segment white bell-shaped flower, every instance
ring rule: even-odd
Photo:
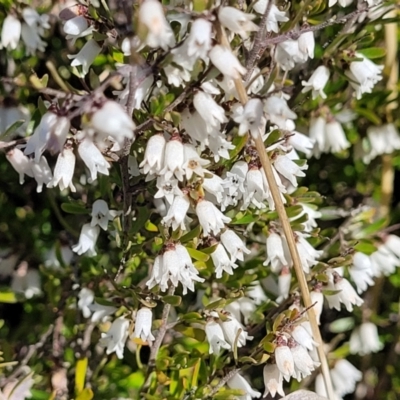
[[[82,226],[81,234],[80,235],[78,244],[74,245],[72,248],[73,251],[80,255],[85,254],[90,257],[92,257],[96,255],[95,247],[100,230],[101,229],[97,226],[92,227],[90,223],[87,223]]]
[[[290,19],[286,15],[286,11],[280,11],[276,5],[270,5],[270,10],[266,20],[266,28],[267,32],[271,32],[279,33],[279,27],[278,22],[286,22]],[[267,6],[270,0],[258,0],[253,7],[255,11],[260,14],[264,14]]]
[[[139,338],[144,341],[149,343],[150,345],[155,339],[151,331],[152,323],[152,310],[146,307],[142,307],[136,314],[135,327],[133,334],[133,338]]]
[[[205,191],[210,194],[214,196],[215,197],[211,200],[214,204],[215,202],[214,198],[216,199],[216,203],[220,204],[223,202],[224,196],[224,192],[225,192],[223,184],[224,184],[224,180],[220,177],[218,175],[212,174],[207,171],[207,175],[204,179],[202,186]],[[205,196],[209,199],[210,201],[210,197]],[[211,174],[211,177],[209,177],[209,174]]]
[[[262,127],[263,107],[263,102],[259,99],[251,99],[243,106],[236,107],[233,118],[235,122],[239,123],[239,129],[238,134],[242,136],[249,131],[255,140],[260,134],[260,128]]]
[[[225,112],[223,108],[217,104],[210,94],[204,92],[199,90],[194,96],[193,100],[193,104],[195,108],[200,115],[204,120],[208,126],[219,129],[221,124],[228,121],[227,117],[225,116]],[[210,131],[212,130],[210,127]]]
[[[104,104],[91,115],[90,120],[87,124],[91,134],[95,134],[99,135],[101,139],[106,140],[110,135],[121,147],[123,144],[125,139],[134,140],[134,133],[135,125],[131,117],[127,114],[122,106],[115,101],[107,100]]]
[[[160,47],[164,50],[168,50],[168,47],[171,47],[175,45],[175,39],[174,34],[167,20],[166,20],[162,6],[160,2],[156,0],[146,0],[141,3],[139,11],[139,20],[148,30],[145,42],[149,47],[156,48]]]
[[[221,234],[220,238],[222,243],[231,256],[231,259],[233,262],[237,260],[244,261],[244,254],[250,254],[250,250],[248,250],[242,240],[233,230],[227,229]]]
[[[104,230],[108,230],[108,223],[114,219],[116,215],[116,211],[110,211],[107,203],[103,199],[98,199],[93,203],[92,207],[92,211],[91,213],[92,219],[90,224],[92,227],[99,226]]]
[[[93,302],[95,297],[93,291],[87,288],[82,288],[79,293],[78,295],[78,299],[79,299],[77,303],[78,308],[82,311],[84,318],[88,318],[92,315],[92,311],[89,307]]]
[[[356,387],[356,383],[362,379],[362,372],[355,368],[348,360],[342,359],[337,361],[333,369],[331,369],[331,374],[332,382],[338,395],[341,397],[354,391]]]
[[[17,148],[13,148],[6,153],[6,157],[12,166],[19,175],[19,183],[22,184],[24,183],[24,175],[28,176],[33,177],[32,165],[29,159],[24,154],[21,150]]]
[[[78,38],[86,36],[93,32],[93,26],[89,25],[88,19],[81,15],[72,18],[66,21],[63,27],[63,29],[66,34],[66,39],[72,41],[72,44],[75,44],[75,42]]]
[[[314,58],[315,41],[314,36],[314,32],[310,31],[301,34],[298,40],[298,46],[300,51],[306,56],[312,59]]]
[[[143,161],[139,165],[140,168],[142,168],[142,174],[156,175],[160,173],[162,169],[164,162],[164,154],[166,143],[166,141],[163,134],[157,134],[150,137],[147,143]]]
[[[209,319],[205,326],[205,331],[207,339],[209,343],[209,353],[219,355],[221,348],[229,350],[232,348],[225,340],[223,331],[219,323],[214,320],[216,319]]]
[[[269,394],[274,398],[277,393],[281,396],[285,396],[283,388],[283,377],[279,369],[276,364],[265,364],[263,371],[263,376],[264,380],[265,390],[263,397],[265,397]]]
[[[218,235],[222,228],[224,228],[225,224],[230,222],[231,218],[224,216],[211,202],[204,199],[200,199],[197,204],[196,209],[196,213],[199,219],[199,222],[202,227],[204,236],[207,236],[211,234]]]
[[[168,204],[172,204],[176,196],[181,196],[182,198],[183,194],[178,185],[178,181],[175,179],[166,180],[164,175],[157,177],[157,182],[156,187],[157,185],[158,190],[154,196],[155,199],[161,198],[165,198],[167,200]]]
[[[47,160],[44,156],[40,157],[40,158],[38,163],[31,160],[31,165],[33,176],[37,183],[37,190],[36,188],[37,193],[41,193],[42,191],[43,185],[47,185],[52,179],[52,173],[47,161]]]
[[[234,54],[227,48],[223,46],[219,45],[215,45],[208,54],[212,63],[223,75],[228,77],[232,79],[238,79],[248,71],[241,64]]]
[[[310,333],[301,325],[296,325],[292,331],[291,330],[291,335],[296,342],[300,345],[306,349],[311,351],[312,350],[314,346],[318,346],[318,343],[314,341]]]
[[[351,354],[358,354],[362,356],[380,351],[383,347],[383,343],[380,342],[377,327],[374,323],[370,322],[364,322],[358,327],[353,330],[350,338],[349,345]]]
[[[186,39],[188,56],[196,59],[200,58],[205,61],[208,59],[207,54],[210,49],[212,45],[211,41],[212,37],[212,26],[211,22],[201,18],[198,18],[193,22],[188,38]]]
[[[164,155],[164,164],[163,168],[160,172],[160,174],[165,174],[165,179],[170,180],[174,174],[178,180],[182,182],[184,175],[185,171],[183,170],[184,158],[184,148],[180,136],[176,135],[171,137],[171,138],[166,144]]]
[[[216,277],[217,279],[221,278],[224,272],[228,273],[229,275],[233,275],[233,270],[239,266],[233,262],[229,257],[224,247],[219,243],[216,247],[215,251],[211,255],[215,268]]]
[[[323,293],[319,290],[314,290],[310,292],[311,302],[313,305],[313,307],[317,321],[318,324],[320,324],[320,319],[323,309]]]
[[[123,358],[125,343],[128,337],[130,321],[123,317],[121,317],[114,320],[109,330],[105,333],[101,334],[100,344],[106,348],[106,353],[109,354],[115,352],[118,358],[121,359]]]
[[[218,18],[222,25],[234,33],[239,34],[242,39],[247,39],[249,35],[249,32],[258,30],[258,26],[251,21],[256,17],[252,14],[245,13],[233,7],[227,7],[220,7],[218,13]]]
[[[72,59],[71,66],[75,67],[82,66],[82,75],[85,76],[89,71],[90,66],[91,66],[95,59],[101,52],[101,48],[94,39],[89,39],[77,54],[73,55],[67,55],[68,59]]]
[[[90,177],[88,179],[89,184],[93,182],[97,179],[97,174],[100,173],[107,176],[109,175],[109,169],[112,166],[106,160],[98,148],[93,142],[90,138],[84,138],[80,143],[78,147],[78,153],[88,169],[90,173]]]
[[[42,293],[41,284],[41,280],[40,275],[38,271],[34,269],[28,268],[28,264],[26,262],[22,262],[14,272],[11,279],[10,288],[13,292],[22,294],[28,299],[41,294]]]
[[[293,376],[295,369],[294,361],[292,353],[289,348],[282,339],[278,343],[274,353],[275,355],[276,364],[282,375],[285,380],[289,381],[291,376]]]
[[[69,187],[72,192],[76,192],[76,189],[72,181],[75,167],[75,163],[76,159],[72,148],[68,143],[63,151],[58,155],[56,166],[55,166],[53,179],[46,186],[51,188],[58,185],[61,191]]]
[[[359,99],[361,98],[363,93],[371,93],[373,88],[376,83],[382,79],[382,73],[384,66],[382,65],[375,65],[372,61],[365,57],[360,53],[355,53],[355,57],[360,59],[363,61],[354,61],[350,63],[350,69],[344,73],[350,78],[350,84],[356,91],[356,98]]]
[[[104,322],[107,320],[108,316],[112,315],[117,309],[116,307],[110,306],[105,305],[94,302],[94,303],[88,306],[91,312],[93,313],[91,317],[91,322],[94,323],[100,322]]]
[[[353,257],[353,265],[348,270],[351,277],[357,287],[357,292],[360,293],[364,292],[369,286],[373,286],[375,283],[373,279],[374,273],[370,257],[360,252],[356,252]]]
[[[173,202],[171,206],[168,210],[167,215],[162,219],[162,223],[168,227],[172,227],[174,231],[180,228],[181,230],[185,231],[187,230],[185,222],[187,212],[190,206],[190,202],[188,196],[175,196]]]
[[[249,336],[243,325],[231,314],[227,313],[227,321],[220,321],[220,324],[224,333],[226,341],[230,344],[232,348],[236,345],[238,347],[242,347],[246,345],[246,340],[251,340],[254,338],[251,336]]]
[[[308,81],[302,81],[303,88],[302,93],[305,93],[312,90],[312,98],[314,99],[318,97],[318,94],[321,98],[326,99],[326,95],[323,90],[326,85],[328,81],[330,76],[330,72],[328,68],[322,65],[315,70],[311,76]]]
[[[204,177],[204,172],[209,172],[202,167],[210,163],[208,160],[201,158],[196,149],[196,147],[188,143],[183,144],[184,150],[184,163],[182,167],[186,174],[186,179],[189,180],[191,179],[194,173],[198,176]]]
[[[259,398],[261,397],[261,393],[253,389],[250,385],[245,378],[238,373],[236,373],[231,379],[227,381],[227,384],[229,388],[234,389],[238,389],[242,390],[245,394],[244,396],[240,396],[241,400],[250,400],[253,398]]]
[[[13,15],[9,13],[4,20],[1,33],[1,37],[0,48],[7,48],[14,51],[17,47],[21,36],[21,30],[22,28],[20,20]]]
[[[307,163],[302,166],[297,165],[296,163],[291,160],[288,156],[284,155],[278,155],[275,159],[273,164],[275,169],[284,177],[290,182],[292,186],[297,187],[298,185],[296,177],[305,177],[303,170],[309,169]]]
[[[274,95],[267,98],[264,102],[264,110],[267,114],[267,118],[274,124],[283,129],[286,129],[286,119],[296,119],[297,115],[291,110],[287,104],[287,102],[284,98]]]
[[[338,153],[350,147],[350,143],[347,139],[345,133],[341,124],[337,120],[333,120],[326,123],[325,127],[326,141],[326,148],[325,146],[326,151],[334,153]]]
[[[312,374],[312,373],[320,364],[319,362],[315,362],[304,347],[296,343],[295,343],[290,346],[290,350],[292,354],[294,362],[295,367],[295,371],[294,375],[299,382],[306,377]]]

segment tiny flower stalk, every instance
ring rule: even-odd
[[[306,279],[302,266],[297,248],[294,235],[282,199],[281,193],[277,185],[271,161],[267,154],[261,134],[253,139],[269,186],[282,227],[288,246],[299,285],[304,304],[307,309],[307,312],[310,322],[314,339],[319,345],[317,349],[319,357],[326,390],[329,399],[333,400],[335,396],[326,355],[323,349],[322,339],[315,312],[312,306],[311,298]],[[234,79],[235,86],[239,96],[240,101],[244,106],[248,101],[247,93],[241,78],[236,76]],[[219,26],[218,39],[225,48],[231,49],[223,27]]]

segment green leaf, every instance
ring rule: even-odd
[[[21,126],[25,123],[25,120],[18,120],[9,126],[7,128],[4,133],[3,132],[0,136],[0,140],[4,140],[8,138]]]
[[[193,230],[192,230],[180,238],[180,242],[183,243],[187,242],[195,238],[196,237],[198,237],[201,231],[201,228],[199,223]]]
[[[163,297],[163,300],[164,302],[173,306],[178,306],[180,305],[182,300],[181,296],[175,295],[167,295]]]
[[[61,209],[65,212],[71,214],[89,214],[89,210],[87,209],[85,205],[77,203],[62,203],[61,205]]]
[[[355,110],[357,113],[359,115],[364,117],[374,124],[377,125],[381,125],[382,123],[382,121],[377,114],[372,111],[374,110],[369,109],[359,108],[355,108]]]
[[[142,228],[145,226],[146,222],[150,216],[151,212],[150,208],[146,206],[141,206],[143,207],[138,207],[137,212],[135,215],[136,219],[134,220],[132,224],[131,231],[132,233],[136,233]]]
[[[78,360],[76,364],[75,379],[75,391],[78,395],[79,394],[83,391],[85,383],[87,367],[88,365],[88,360],[85,356],[85,358],[81,359]]]
[[[246,225],[256,221],[259,219],[259,216],[257,215],[248,214],[243,217],[233,221],[229,224],[237,225],[241,224]]]
[[[206,262],[210,257],[209,255],[202,252],[198,250],[188,247],[186,247],[187,250],[191,257],[196,260]]]
[[[13,292],[0,292],[0,303],[9,303],[9,304],[18,302],[17,301],[16,294]]]
[[[344,317],[346,318],[341,318],[334,321],[329,325],[329,330],[333,333],[340,333],[351,330],[354,326],[355,325],[353,317]]]
[[[370,48],[357,50],[358,53],[360,53],[369,59],[373,59],[380,58],[384,57],[386,54],[386,49],[382,47],[372,47]]]
[[[175,330],[190,338],[196,339],[197,341],[202,342],[205,340],[205,332],[203,329],[195,328],[181,324],[174,326],[174,330]]]
[[[210,310],[218,308],[222,308],[226,303],[226,300],[224,299],[219,299],[219,300],[209,303],[205,308],[206,310]]]

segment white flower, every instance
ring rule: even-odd
[[[246,395],[240,396],[240,400],[250,400],[253,398],[259,398],[261,397],[261,393],[253,389],[250,385],[245,378],[244,378],[238,373],[236,373],[231,379],[227,381],[227,384],[229,388],[234,389],[238,389],[242,390],[245,394]]]
[[[289,19],[286,15],[285,11],[280,11],[276,5],[272,3],[266,22],[266,26],[267,32],[274,31],[272,32],[279,33],[279,27],[278,22],[285,22],[289,20]],[[260,0],[255,3],[254,8],[255,11],[260,14],[264,14],[267,6],[270,0]]]
[[[338,2],[341,7],[346,7],[350,5],[354,0],[329,0],[329,7],[331,7],[337,3]]]
[[[190,202],[187,196],[175,196],[172,204],[168,211],[167,215],[162,219],[162,223],[168,227],[172,227],[174,231],[179,228],[184,231],[187,230],[185,223],[186,214],[190,206]]]
[[[70,247],[62,243],[61,242],[59,247],[57,243],[45,254],[45,266],[49,268],[59,269],[63,265],[68,266],[71,262],[74,255]],[[60,257],[57,257],[59,253]],[[61,263],[60,261],[61,258]]]
[[[82,288],[79,293],[78,296],[79,299],[77,304],[79,309],[81,310],[84,317],[84,318],[88,318],[91,316],[92,312],[89,306],[93,303],[94,299],[94,292],[91,290],[87,288]]]
[[[353,265],[348,269],[351,277],[357,287],[357,292],[360,293],[364,292],[368,287],[374,285],[374,281],[373,279],[374,273],[370,257],[360,252],[356,252],[353,257]]]
[[[227,320],[220,322],[226,341],[230,344],[232,348],[236,345],[237,347],[241,347],[245,346],[247,340],[251,340],[254,338],[251,336],[249,336],[243,325],[231,314],[227,313]],[[240,329],[240,334],[239,332]]]
[[[21,35],[21,23],[16,17],[9,13],[4,20],[2,29],[1,34],[1,39],[0,48],[4,48],[14,50],[17,48]]]
[[[92,303],[88,307],[93,314],[92,314],[91,318],[91,322],[95,323],[100,322],[104,322],[107,318],[110,315],[114,313],[117,309],[116,307],[103,305],[96,302]]]
[[[287,139],[287,143],[294,148],[294,149],[303,153],[307,156],[305,157],[311,157],[313,148],[314,146],[314,140],[303,134],[296,131],[294,131],[291,136]]]
[[[182,168],[186,173],[186,180],[190,180],[195,172],[199,176],[204,177],[204,173],[206,170],[202,167],[210,163],[208,160],[201,158],[194,146],[188,143],[183,144],[184,150],[184,163]]]
[[[211,253],[211,257],[213,261],[215,268],[216,278],[218,279],[222,277],[224,271],[228,273],[229,275],[233,275],[233,270],[239,266],[233,262],[229,257],[224,247],[219,243],[213,253]]]
[[[231,349],[231,346],[225,341],[224,334],[221,327],[218,322],[213,319],[209,319],[205,326],[205,331],[207,339],[209,343],[209,353],[219,355],[221,348],[229,350]]]
[[[355,57],[363,60],[361,61],[354,61],[350,63],[350,70],[346,71],[345,73],[350,80],[350,84],[356,90],[356,94],[357,100],[361,98],[363,93],[371,93],[373,88],[376,83],[382,79],[382,71],[384,67],[383,65],[377,65],[364,56],[360,53],[355,53]]]
[[[388,234],[384,239],[384,241],[383,246],[388,250],[393,253],[396,257],[400,258],[400,238],[397,236],[392,234]]]
[[[204,199],[200,199],[197,204],[196,209],[196,213],[199,219],[199,222],[202,227],[204,236],[208,236],[211,232],[212,233],[217,236],[223,227],[224,229],[225,223],[230,223],[231,218],[225,216],[210,202]]]
[[[256,166],[251,166],[248,171],[246,175],[246,181],[245,192],[243,196],[243,204],[241,208],[243,210],[247,209],[251,204],[260,209],[266,208],[265,201],[266,199],[270,208],[270,209],[274,209],[274,205],[272,197],[265,175],[264,171],[260,169]]]
[[[284,98],[274,95],[267,98],[264,102],[264,110],[267,114],[267,118],[274,124],[283,129],[286,129],[286,119],[294,119],[298,116],[288,107],[287,102]]]
[[[189,71],[183,68],[178,68],[172,65],[168,65],[163,68],[166,76],[168,80],[168,84],[177,87],[181,86],[185,86],[185,82],[189,82],[191,78],[191,75]]]
[[[370,144],[370,151],[364,155],[363,160],[364,162],[369,163],[373,159],[379,155],[386,154],[390,154],[394,151],[400,149],[400,135],[393,123],[385,124],[381,126],[369,126],[367,129],[367,134]]]
[[[182,197],[183,195],[182,191],[180,190],[178,185],[178,181],[175,179],[166,180],[164,176],[164,175],[157,177],[157,183],[156,185],[158,189],[157,193],[154,196],[155,199],[160,198],[165,198],[169,204],[172,204],[176,196]]]
[[[108,222],[113,220],[116,215],[115,210],[114,212],[109,210],[108,205],[104,200],[99,199],[93,202],[91,215],[92,217],[91,224],[90,222],[91,227],[100,226],[103,230],[107,230],[108,226]]]
[[[378,277],[382,274],[386,276],[393,274],[400,262],[398,258],[385,246],[381,245],[378,250],[371,254],[370,258],[372,269],[374,276]]]
[[[222,25],[231,31],[240,35],[244,40],[249,36],[247,32],[258,30],[258,26],[251,21],[255,18],[255,15],[245,13],[233,7],[220,7],[218,13],[218,18]]]
[[[101,48],[95,40],[91,39],[85,43],[85,44],[77,54],[73,55],[67,55],[68,59],[72,59],[71,66],[75,67],[82,66],[82,76],[85,76],[89,71],[90,66],[91,66],[95,59],[101,52]]]
[[[300,345],[295,344],[292,346],[290,348],[293,357],[295,368],[295,375],[297,380],[300,381],[307,376],[311,375],[312,371],[321,364],[318,362],[314,362],[310,355],[304,347]]]
[[[278,155],[275,159],[273,164],[275,169],[284,177],[290,182],[292,186],[297,187],[298,185],[296,177],[304,177],[305,173],[301,170],[306,170],[308,167],[307,163],[302,166],[300,166],[291,160],[288,156],[284,155]]]
[[[334,367],[331,371],[331,375],[333,384],[339,396],[343,396],[354,391],[356,386],[356,382],[362,380],[362,372],[355,368],[348,360],[342,359],[337,361]]]
[[[150,346],[155,339],[151,332],[152,322],[152,310],[146,307],[142,307],[136,314],[135,327],[133,334],[133,338],[139,338],[144,341],[149,342]]]
[[[92,114],[90,120],[87,125],[92,135],[96,134],[100,136],[100,138],[104,140],[111,136],[118,144],[122,146],[125,139],[134,140],[134,133],[135,125],[130,116],[125,111],[121,105],[114,101],[106,100],[102,106]]]
[[[331,280],[327,288],[331,290],[339,290],[340,292],[336,294],[332,295],[326,295],[330,308],[334,308],[340,311],[340,303],[343,303],[348,311],[351,312],[353,311],[353,305],[360,306],[365,301],[358,296],[356,292],[347,279],[343,278],[337,273],[333,271],[332,275],[333,285]]]
[[[216,103],[210,94],[204,92],[199,90],[194,96],[193,100],[193,104],[195,108],[200,115],[204,120],[208,126],[219,129],[221,123],[224,123],[228,121],[227,117],[225,116],[225,112],[223,108]]]
[[[371,322],[365,322],[352,331],[349,344],[351,354],[358,354],[361,356],[379,351],[383,348],[383,344],[380,342],[378,333],[377,326]]]
[[[285,253],[283,249],[283,241],[282,236],[278,233],[271,230],[267,238],[266,249],[267,253],[267,257],[263,264],[263,265],[267,265],[271,264],[271,271],[276,273],[280,271],[283,266],[289,265],[289,264],[285,257]]]
[[[80,143],[78,147],[78,153],[88,169],[89,169],[90,175],[88,182],[90,183],[94,182],[97,178],[97,174],[100,173],[107,176],[109,175],[109,169],[111,166],[106,160],[100,151],[90,138],[84,138]]]
[[[207,176],[204,180],[202,186],[204,190],[215,197],[217,203],[221,204],[224,198],[224,180],[220,177],[218,175],[212,174],[211,178]],[[215,199],[211,200],[215,203]]]
[[[312,350],[314,346],[318,346],[318,343],[314,341],[310,333],[301,325],[296,325],[293,330],[292,329],[291,335],[296,342],[308,350]]]
[[[315,142],[314,155],[319,159],[320,154],[326,151],[326,133],[325,135],[326,120],[320,116],[316,118],[311,118],[310,122],[309,135],[311,139]]]
[[[320,325],[320,317],[322,313],[323,307],[323,295],[321,291],[314,290],[310,292],[311,302],[313,305],[314,303],[313,309],[315,313],[318,325],[319,323]]]
[[[165,174],[165,179],[170,180],[174,174],[178,180],[182,182],[184,175],[183,165],[184,163],[184,150],[182,142],[180,137],[178,135],[172,136],[166,145],[164,155],[164,163],[163,168],[160,172],[160,174]]]
[[[164,50],[168,50],[168,47],[171,47],[175,45],[175,41],[174,34],[170,26],[165,17],[161,3],[156,0],[146,0],[142,2],[139,11],[139,20],[148,30],[145,42],[149,47],[156,48],[160,47]]]
[[[38,271],[33,269],[28,268],[28,264],[23,261],[13,273],[10,285],[11,290],[16,293],[22,293],[28,299],[29,299],[42,293],[41,286],[41,281],[40,276]]]
[[[41,39],[44,33],[44,29],[51,28],[48,22],[49,16],[45,14],[40,16],[35,10],[29,7],[27,7],[22,10],[22,16],[25,22],[22,24],[21,35],[26,47],[26,50],[29,55],[34,55],[37,50],[44,52],[47,44],[43,41]]]
[[[279,342],[274,352],[275,356],[276,364],[282,375],[285,380],[289,381],[291,376],[294,374],[295,370],[294,361],[292,353],[287,345]]]
[[[314,33],[311,31],[301,34],[298,40],[298,46],[300,51],[306,56],[307,56],[312,59],[314,58],[314,52],[315,44]]]
[[[234,262],[238,259],[242,261],[244,260],[244,254],[250,254],[250,250],[248,250],[243,242],[237,234],[232,230],[228,229],[221,234],[220,238],[222,243],[231,256],[231,260]]]
[[[326,140],[326,147],[327,151],[329,151],[333,153],[337,153],[350,147],[350,143],[348,142],[344,131],[341,124],[338,121],[334,120],[329,122],[325,124]]]
[[[63,29],[66,34],[66,40],[72,40],[73,45],[77,39],[91,34],[93,30],[93,26],[90,26],[87,19],[83,15],[79,15],[66,21],[63,27]]]
[[[233,118],[235,122],[239,123],[239,129],[238,134],[242,136],[249,131],[250,131],[253,138],[256,139],[260,134],[260,128],[262,127],[263,107],[262,101],[259,99],[250,99],[244,106],[240,106],[236,108],[234,113]]]
[[[308,81],[302,81],[302,85],[305,86],[302,91],[302,94],[312,90],[312,98],[315,99],[320,95],[324,100],[327,97],[323,90],[329,80],[330,72],[328,68],[322,65],[315,70],[311,76]]]
[[[43,185],[47,185],[52,179],[52,173],[45,157],[44,156],[40,157],[40,158],[38,163],[31,160],[31,167],[34,179],[36,180],[37,184],[37,192],[40,193],[42,192]]]
[[[299,232],[296,232],[296,244],[300,259],[304,272],[309,273],[310,268],[317,264],[319,258],[322,254],[322,251],[315,250],[306,239],[307,234],[303,234]]]
[[[78,244],[74,245],[72,248],[73,251],[80,255],[87,253],[88,257],[92,257],[96,255],[95,247],[98,236],[100,232],[100,228],[97,226],[92,226],[88,223],[82,226],[81,234],[80,235]]]
[[[110,354],[116,352],[117,357],[122,360],[126,339],[127,341],[129,331],[128,331],[130,323],[125,317],[121,317],[114,320],[110,328],[107,332],[101,334],[100,344],[107,348],[105,353]]]
[[[281,373],[276,364],[266,364],[264,367],[263,372],[265,391],[262,397],[266,397],[269,394],[274,398],[277,392],[280,396],[284,396],[285,394],[283,390],[283,378]]]
[[[288,298],[290,292],[291,280],[291,273],[289,267],[285,266],[286,267],[283,267],[278,277],[278,298],[276,299],[277,303],[281,303],[284,300]]]
[[[299,47],[299,40],[287,40],[280,43],[276,46],[274,57],[276,61],[284,71],[288,71],[294,68],[296,64],[302,64],[307,61],[308,54],[301,51]]]
[[[139,165],[140,168],[142,168],[142,173],[145,174],[156,175],[160,173],[162,169],[164,161],[164,154],[166,143],[166,141],[163,134],[157,134],[150,137],[147,143],[143,161]]]
[[[228,49],[220,45],[215,45],[212,49],[209,54],[210,59],[212,63],[223,75],[233,79],[238,79],[248,71],[241,65],[239,61],[233,53]]]
[[[6,157],[12,166],[19,175],[19,183],[22,184],[24,183],[24,176],[25,174],[33,178],[33,173],[31,163],[27,156],[25,156],[23,152],[17,148],[13,148],[6,153]]]
[[[63,151],[58,155],[56,166],[55,166],[53,179],[47,184],[47,187],[53,188],[58,185],[61,191],[69,187],[72,192],[76,192],[76,188],[73,184],[72,180],[74,172],[76,159],[72,148],[68,143]]]

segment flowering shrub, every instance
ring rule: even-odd
[[[396,235],[398,212],[391,212],[399,140],[397,112],[398,66],[396,62],[398,6],[394,1],[367,0],[273,1],[138,1],[27,2],[6,0],[0,9],[2,70],[0,119],[1,179],[0,265],[2,322],[0,332],[2,354],[0,399],[213,399],[274,398],[306,388],[328,399],[355,398],[396,398],[400,385],[396,376],[399,331],[398,302],[394,289],[399,287],[400,238]]]

